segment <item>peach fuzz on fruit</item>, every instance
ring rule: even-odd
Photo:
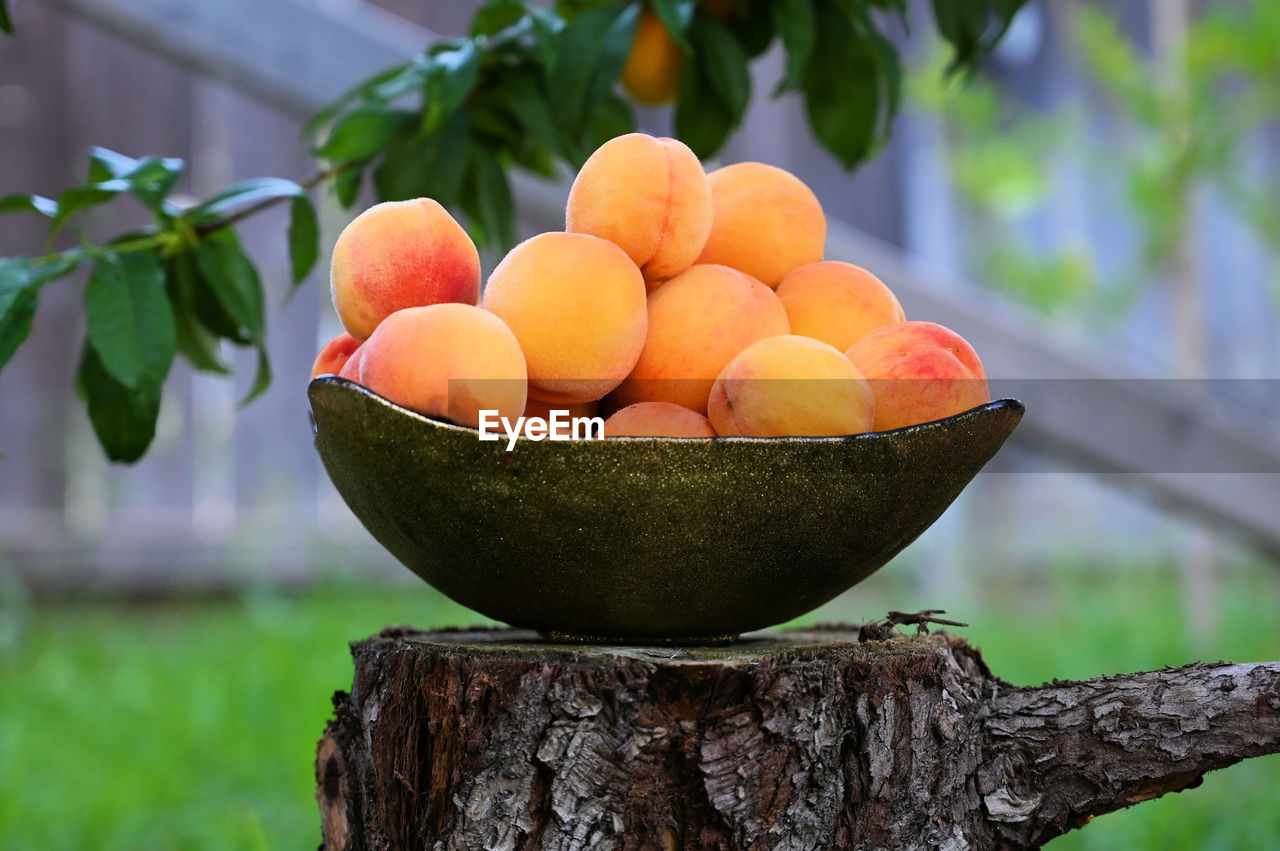
[[[311,374],[312,379],[322,375],[338,375],[349,360],[361,346],[360,342],[345,332],[341,332],[329,341],[321,350],[314,362]]]
[[[850,347],[845,355],[869,379],[876,396],[875,430],[882,431],[932,421],[956,414],[990,401],[990,395],[984,369],[975,351],[960,335],[943,326],[931,322],[909,321],[874,330]]]
[[[792,333],[820,340],[844,351],[873,329],[905,321],[905,316],[897,299],[887,286],[867,270],[849,263],[834,261],[821,261],[800,267],[785,278],[777,288],[777,295],[786,310]]]
[[[727,265],[751,275],[770,287],[775,287],[796,268],[822,260],[826,236],[826,219],[817,197],[802,181],[783,169],[756,162],[744,162],[719,169],[708,175],[714,208],[712,228],[704,247],[696,262]]]
[[[695,265],[648,294],[648,334],[635,367],[613,396],[620,407],[642,401],[663,401],[678,404],[700,413],[705,413],[707,396],[717,375],[734,356],[757,340],[789,333],[788,320],[781,302],[772,290],[744,273],[720,265]]]
[[[634,366],[644,344],[647,326],[646,291],[639,269],[622,250],[609,241],[585,234],[555,232],[538,235],[515,247],[495,268],[484,291],[483,306],[505,322],[519,341],[528,365],[529,395],[549,403],[582,402],[598,399],[620,384]]]
[[[499,318],[476,306],[450,303],[400,310],[385,318],[360,350],[358,383],[393,402],[427,416],[446,419],[457,424],[478,427],[480,410],[493,410],[513,420],[524,410],[526,401],[526,366],[518,341]]]
[[[673,100],[677,92],[685,58],[683,50],[671,36],[659,17],[647,7],[640,12],[633,42],[620,78],[624,87],[636,101],[649,106],[662,105]]]
[[[746,348],[726,366],[714,383],[708,402],[709,420],[719,435],[770,437],[793,436],[831,436],[863,433],[872,430],[876,403],[869,383],[845,356],[832,346],[807,337],[785,335],[764,339]]]
[[[656,138],[639,132],[611,139],[594,152],[581,169],[571,188],[566,210],[566,230],[600,237],[616,244],[638,265],[647,281],[668,279],[692,265],[704,246],[712,227],[712,199],[709,184],[699,160],[687,146],[675,139]]]
[[[682,406],[663,402],[640,402],[620,409],[604,421],[604,437],[632,436],[637,437],[703,438],[717,436],[707,418]]]
[[[334,244],[331,271],[331,289],[334,306],[345,329],[357,340],[367,340],[382,319],[403,308],[454,302],[475,305],[480,293],[480,264],[477,249],[464,230],[439,203],[423,198],[406,201],[381,203],[367,209],[348,224]]]

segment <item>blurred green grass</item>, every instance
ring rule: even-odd
[[[312,773],[314,746],[330,713],[330,695],[351,683],[347,641],[368,636],[391,622],[428,627],[481,620],[425,587],[366,589],[347,581],[292,595],[255,589],[231,599],[154,604],[84,603],[42,606],[4,605],[0,636],[0,846],[15,849],[313,849],[320,839]],[[1274,567],[1250,562],[1226,567],[1219,584],[1216,633],[1202,646],[1182,624],[1183,601],[1175,570],[1165,567],[1083,570],[1068,560],[1030,580],[980,576],[954,615],[973,624],[960,632],[982,648],[994,672],[1020,685],[1181,664],[1199,658],[1280,659],[1280,575]],[[1280,846],[1280,757],[1268,757],[1208,775],[1202,787],[1106,816],[1052,844],[1053,849],[1245,849]],[[892,567],[802,621],[875,619],[890,609],[912,610],[941,604],[922,575]]]

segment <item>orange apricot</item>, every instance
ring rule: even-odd
[[[821,340],[842,351],[846,350],[865,334],[879,327],[904,321],[905,315],[896,297],[876,276],[858,266],[838,261],[821,261],[800,267],[788,275],[778,286],[776,292],[788,314],[792,333]]]
[[[646,7],[640,14],[632,46],[621,75],[622,84],[635,100],[645,105],[658,106],[672,101],[677,93],[685,59],[684,51],[672,37],[656,14]]]
[[[822,260],[826,235],[826,220],[818,199],[804,183],[785,170],[756,162],[745,162],[724,167],[708,175],[714,208],[712,229],[696,262],[727,265],[751,275],[770,287],[775,287],[796,268]]]
[[[719,265],[695,265],[648,294],[648,334],[635,367],[613,395],[620,407],[643,401],[666,401],[705,414],[708,392],[722,369],[739,352],[758,339],[789,333],[786,311],[773,291],[744,273]]]
[[[689,438],[714,437],[716,433],[706,417],[685,407],[665,402],[640,402],[620,409],[604,421],[604,437],[619,437],[623,436]]]
[[[546,402],[583,402],[598,399],[620,384],[634,366],[644,344],[647,325],[644,282],[638,268],[622,250],[609,241],[585,234],[555,232],[538,235],[518,245],[496,266],[485,289],[482,305],[506,322],[519,342],[528,364],[529,395]]]
[[[768,437],[791,436],[829,436],[864,433],[872,429],[876,399],[866,379],[838,349],[820,341],[792,334],[764,339],[746,348],[726,366],[714,383],[708,402],[709,419],[718,434]]]
[[[579,171],[571,189],[566,210],[566,230],[600,237],[616,244],[638,265],[647,281],[659,281],[674,276],[690,266],[700,254],[712,227],[712,200],[708,180],[698,159],[688,147],[677,140],[633,133],[611,139],[596,150]]]
[[[478,427],[480,410],[494,410],[514,421],[524,409],[526,401],[526,364],[517,339],[498,317],[476,306],[453,303],[403,309],[386,317],[362,347],[358,383],[393,402],[427,416],[446,419],[457,424]]]

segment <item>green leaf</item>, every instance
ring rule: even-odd
[[[254,382],[245,397],[238,403],[238,407],[244,407],[257,398],[268,388],[272,380],[272,372],[267,350],[264,343],[259,342],[256,346],[257,356],[257,367]]]
[[[848,169],[870,157],[880,137],[878,130],[882,117],[887,115],[890,103],[878,66],[879,58],[871,40],[856,30],[849,18],[831,6],[818,7],[818,34],[814,57],[805,81],[806,104],[810,123],[816,137]]]
[[[701,160],[713,156],[723,145],[735,125],[734,117],[724,102],[714,90],[700,62],[687,62],[681,76],[674,118],[675,135],[688,146]]]
[[[728,17],[725,23],[732,32],[736,40],[749,58],[755,58],[764,52],[773,41],[775,33],[773,16],[771,10],[774,0],[735,0],[730,8]],[[825,4],[833,0],[823,0]]]
[[[613,5],[584,12],[568,22],[561,33],[559,55],[547,81],[555,112],[574,135],[580,135],[588,123],[594,106],[615,84],[627,59],[634,37],[639,7],[633,3],[619,8]]]
[[[532,74],[518,72],[502,76],[492,95],[498,100],[506,112],[515,119],[515,148],[520,142],[532,139],[563,159],[572,161],[576,154],[570,141],[566,139],[552,111],[550,97],[545,88]]]
[[[246,404],[262,392],[270,381],[270,369],[265,348],[265,313],[262,286],[256,267],[244,253],[234,233],[230,230],[221,230],[205,238],[196,246],[195,261],[200,278],[213,293],[226,316],[239,325],[244,338],[254,344],[259,353],[258,375],[248,395],[240,404]]]
[[[592,148],[598,147],[613,138],[633,132],[635,128],[635,117],[629,101],[612,93],[602,100],[593,113],[591,129],[592,133]]]
[[[174,317],[165,286],[164,271],[157,257],[145,251],[118,255],[106,254],[97,261],[86,290],[88,338],[104,369],[120,384],[132,390],[162,384],[176,352]]]
[[[178,158],[145,157],[141,159],[135,159],[101,147],[91,149],[89,175],[89,185],[106,184],[115,181],[123,181],[131,192],[153,211],[159,212],[175,184],[185,169],[185,162]]]
[[[166,290],[174,315],[177,350],[198,370],[227,375],[231,372],[220,357],[218,335],[208,328],[201,318],[199,306],[199,294],[204,285],[199,276],[193,256],[189,251],[170,257],[166,272]]]
[[[241,181],[217,193],[184,213],[183,218],[192,225],[197,227],[221,219],[259,203],[290,197],[306,197],[306,191],[295,182],[281,178],[265,177]]]
[[[7,0],[0,0],[0,29],[9,34],[13,33],[12,23],[7,8]]]
[[[493,154],[487,152],[472,158],[467,178],[464,182],[461,201],[462,207],[482,230],[479,243],[496,243],[504,252],[515,245],[514,220],[514,208],[506,173]]]
[[[77,212],[106,203],[130,188],[127,181],[117,179],[80,187],[73,187],[63,191],[58,198],[58,207],[50,227],[50,239],[52,240],[72,216]]]
[[[359,197],[363,176],[363,166],[359,167],[352,167],[340,173],[336,178],[333,185],[335,195],[340,205],[345,209],[350,209]]]
[[[139,161],[135,159],[103,147],[93,147],[90,152],[90,161],[88,175],[88,183],[99,183],[123,177],[138,166]]]
[[[36,309],[38,293],[45,284],[70,272],[81,262],[80,254],[63,254],[53,262],[36,264],[24,257],[0,258],[0,370],[4,367],[29,334]]]
[[[775,92],[775,96],[787,90],[798,90],[802,88],[807,70],[812,59],[817,38],[816,17],[812,0],[777,0],[772,8],[775,24],[787,54],[785,72]]]
[[[85,344],[76,385],[87,406],[89,418],[95,433],[108,458],[116,462],[133,463],[143,456],[153,440],[160,407],[160,387],[129,388],[117,381],[104,366],[93,346]]]
[[[349,105],[358,101],[367,101],[375,97],[375,93],[381,87],[388,84],[407,73],[411,75],[416,73],[412,67],[415,63],[404,63],[386,69],[359,83],[344,93],[331,103],[315,114],[305,125],[304,132],[308,134],[315,133],[319,128],[328,123]],[[406,90],[417,87],[420,83],[419,77]]]
[[[288,232],[288,241],[293,285],[296,286],[304,280],[318,262],[320,250],[319,243],[320,232],[316,213],[310,197],[304,193],[295,197],[291,205],[291,217]]]
[[[947,70],[949,74],[964,69],[972,72],[998,42],[1026,0],[931,0],[938,31],[954,50],[954,57]]]
[[[319,227],[314,208],[306,189],[295,182],[279,178],[267,177],[242,181],[218,193],[185,213],[183,218],[194,227],[211,223],[258,204],[284,198],[292,198],[291,217],[288,234],[292,281],[295,285],[303,280],[315,265],[319,254]]]
[[[0,214],[19,213],[32,213],[50,218],[56,216],[58,208],[57,202],[51,199],[32,194],[14,194],[0,198]]]
[[[389,109],[372,106],[361,106],[346,114],[337,122],[325,144],[314,152],[317,157],[337,163],[344,163],[363,160],[381,153],[393,138],[409,130],[417,122],[414,113],[403,110]]]
[[[459,196],[469,154],[469,139],[466,110],[459,108],[435,134],[397,137],[390,145],[373,175],[375,190],[380,201],[397,201],[430,196],[445,206],[454,206]]]
[[[693,47],[685,35],[694,18],[697,7],[695,0],[651,0],[650,6],[673,39],[688,53],[692,51]]]
[[[735,126],[739,122],[750,100],[751,84],[747,63],[747,57],[740,44],[723,24],[710,14],[698,15],[690,32],[690,38],[695,45],[696,59],[713,91],[724,103]]]
[[[241,339],[256,343],[263,338],[265,327],[264,299],[260,279],[253,263],[244,253],[234,232],[228,229],[218,231],[203,239],[195,249],[196,269],[228,319],[234,323]]]
[[[519,22],[525,15],[527,10],[522,0],[488,0],[473,15],[470,33],[472,37],[493,35]]]
[[[463,103],[474,88],[479,77],[480,53],[475,43],[468,40],[463,40],[453,45],[440,49],[434,49],[428,59],[428,69],[424,84],[422,130],[426,133],[432,133]]]
[[[31,281],[25,258],[2,258],[0,262],[0,370],[6,365],[18,348],[26,339],[30,332],[37,305],[38,287]]]

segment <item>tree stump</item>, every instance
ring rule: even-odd
[[[992,675],[975,648],[948,634],[902,636],[884,624],[756,634],[728,647],[672,649],[558,645],[517,630],[424,632],[396,628],[352,645],[356,673],[352,692],[334,695],[336,713],[318,747],[317,779],[326,851],[381,849],[633,849],[1032,848],[1105,812],[1197,784],[1204,772],[1280,749],[1280,663],[1195,665],[1160,671],[1019,689]]]

